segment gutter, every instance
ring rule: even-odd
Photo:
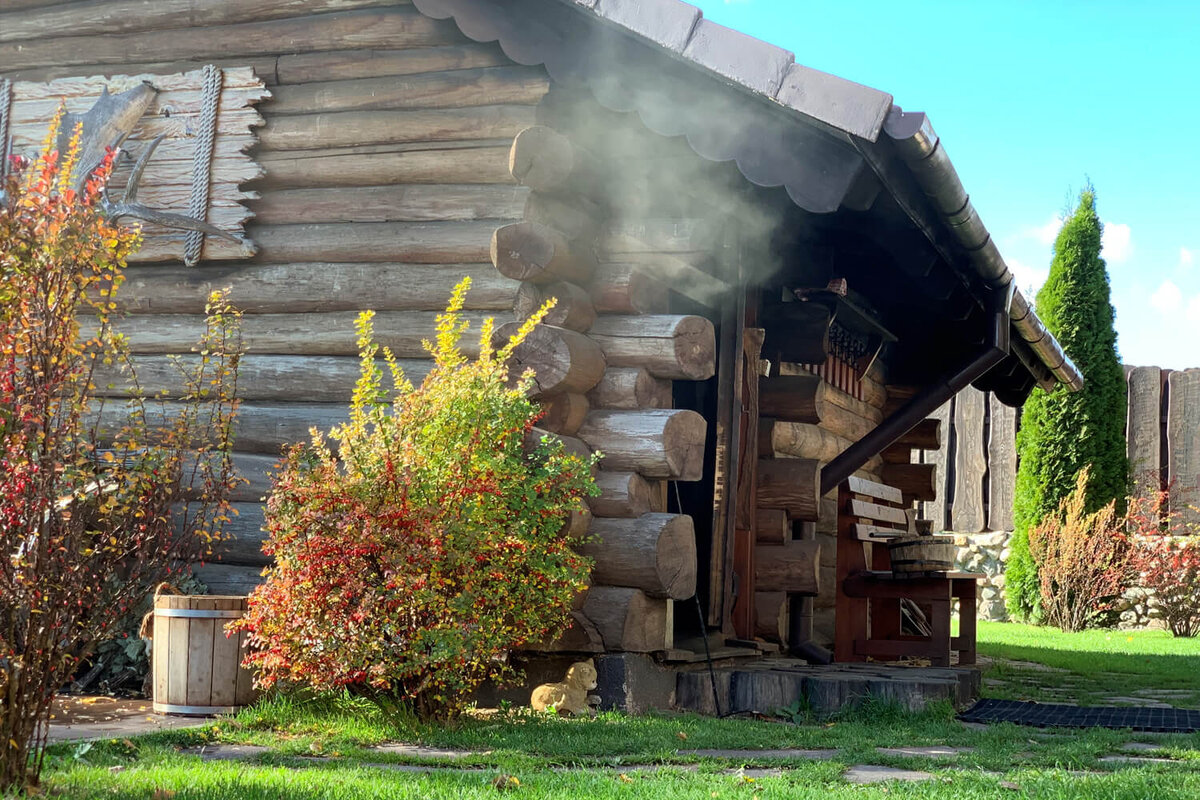
[[[884,131],[894,142],[898,152],[942,221],[958,243],[967,251],[971,268],[990,289],[1001,290],[1013,285],[1010,313],[1013,328],[1033,353],[1048,369],[1058,382],[1066,385],[1069,391],[1079,391],[1084,385],[1083,375],[1063,350],[1061,345],[1047,329],[1013,281],[1013,276],[986,228],[973,207],[958,175],[927,116],[920,112],[907,113],[894,105],[884,124]]]

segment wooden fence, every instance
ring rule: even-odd
[[[1017,462],[1015,439],[1020,411],[1002,405],[990,394],[969,387],[932,415],[942,421],[942,449],[921,452],[922,463],[935,463],[938,500],[921,504],[923,516],[933,522],[934,530],[951,530],[963,533],[1012,530],[1013,495]],[[1134,477],[1155,473],[1163,486],[1173,480],[1180,489],[1197,492],[1193,499],[1200,497],[1200,368],[1179,371],[1148,367],[1125,367],[1128,386],[1127,449]]]

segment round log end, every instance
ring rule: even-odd
[[[574,167],[574,149],[568,138],[546,126],[533,126],[519,132],[513,142],[509,155],[509,170],[516,182],[540,191],[556,190],[567,182]]]
[[[674,348],[681,375],[663,377],[676,377],[693,380],[705,380],[715,375],[716,365],[716,350],[714,326],[710,320],[699,316],[686,316],[681,319],[674,338]]]
[[[699,413],[689,410],[681,410],[671,413],[664,428],[663,443],[671,474],[676,480],[689,481],[696,481],[703,478],[704,448],[708,422]]]

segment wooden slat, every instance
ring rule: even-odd
[[[1168,379],[1168,418],[1167,422],[1168,450],[1168,480],[1175,481],[1180,493],[1180,509],[1186,521],[1194,523],[1200,522],[1200,513],[1187,506],[1189,502],[1195,502],[1194,497],[1184,501],[1182,493],[1196,491],[1200,486],[1200,368],[1172,372]]]
[[[168,639],[164,642],[158,642],[160,646],[165,644],[169,652],[167,668],[167,688],[165,702],[175,705],[187,705],[189,634],[189,618],[173,617],[168,620]]]
[[[907,530],[899,528],[891,528],[882,526],[857,523],[852,526],[853,535],[857,540],[865,542],[872,542],[885,541],[890,538],[906,534]]]
[[[955,459],[956,483],[952,514],[952,529],[958,532],[973,533],[984,530],[985,524],[983,501],[983,481],[987,466],[984,448],[984,419],[986,400],[985,394],[972,387],[967,387],[955,397],[955,424],[957,448]]]
[[[218,624],[213,643],[211,704],[215,706],[230,706],[235,704],[238,665],[242,657],[238,650],[239,634],[228,636],[224,633],[225,621],[221,620]],[[210,601],[216,609],[231,610],[243,607],[243,602],[233,598],[221,598]]]
[[[847,485],[851,493],[862,495],[887,502],[898,504],[902,502],[902,493],[899,489],[880,483],[858,477],[852,476],[847,479]]]
[[[1162,370],[1157,367],[1133,367],[1128,374],[1127,453],[1130,463],[1130,474],[1136,486],[1142,487],[1151,482],[1149,488],[1155,491],[1158,487],[1158,475],[1161,465]],[[1154,481],[1146,481],[1151,472],[1154,476]]]
[[[893,523],[900,525],[907,525],[907,516],[902,509],[888,507],[856,499],[849,499],[847,506],[847,512],[850,517]]]
[[[944,531],[948,523],[947,508],[948,494],[947,479],[948,473],[946,447],[935,450],[925,450],[922,454],[923,463],[935,464],[935,486],[937,493],[937,499],[922,504],[922,516],[931,522],[932,530],[936,532]],[[939,408],[931,417],[938,420],[948,442],[951,422],[951,401]]]
[[[187,705],[210,706],[212,693],[213,648],[217,619],[189,619],[187,655],[188,668],[186,692]],[[192,603],[207,608],[212,606],[211,602],[200,604]]]
[[[993,393],[990,397],[991,420],[988,445],[987,477],[989,488],[988,529],[995,531],[1009,531],[1013,529],[1013,508],[1017,459],[1015,445],[1017,410],[1001,403]]]

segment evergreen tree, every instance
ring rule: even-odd
[[[1090,185],[1081,192],[1078,206],[1057,235],[1048,279],[1035,298],[1037,313],[1084,375],[1084,390],[1073,393],[1061,386],[1050,394],[1036,387],[1023,408],[1017,442],[1019,461],[1014,500],[1014,535],[1006,572],[1006,599],[1009,613],[1018,619],[1037,620],[1039,599],[1038,573],[1028,547],[1028,531],[1047,515],[1055,512],[1061,500],[1072,490],[1078,470],[1091,465],[1086,502],[1086,511],[1094,511],[1115,499],[1121,512],[1127,491],[1128,473],[1125,439],[1127,392],[1123,369],[1118,357],[1108,274],[1104,260],[1100,258],[1102,225],[1095,209],[1095,194]]]

